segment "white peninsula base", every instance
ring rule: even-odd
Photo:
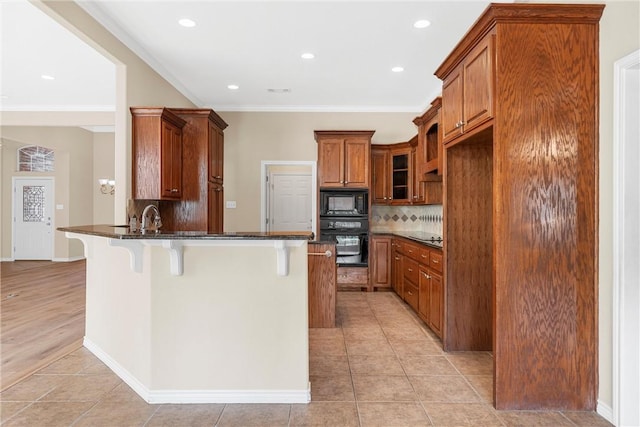
[[[130,251],[105,237],[67,232],[69,238],[79,238],[84,242],[87,259],[86,330],[84,345],[149,403],[306,403],[310,401],[308,350],[307,240],[273,240],[274,245],[265,245],[265,240],[243,239],[240,245],[237,240],[180,240],[183,267],[182,275],[171,274],[170,251],[158,243],[158,239],[139,239],[142,248],[139,252],[138,271],[132,268]],[[287,275],[279,274],[283,254],[282,245],[286,246]]]

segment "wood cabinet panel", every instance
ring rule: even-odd
[[[314,244],[308,244],[308,292],[309,328],[331,328],[335,327],[336,302],[337,289],[336,274],[335,244]],[[332,254],[328,257],[324,255],[328,251]]]
[[[430,270],[429,275],[430,276],[429,283],[429,299],[428,303],[429,305],[428,324],[438,337],[442,337],[442,330],[443,308],[444,305],[443,300],[443,283],[442,276]]]
[[[344,138],[327,139],[329,138],[318,141],[318,176],[320,187],[344,187],[344,167],[345,163]]]
[[[370,139],[363,140],[361,139],[347,138],[344,143],[344,150],[345,154],[344,163],[344,187],[369,188],[369,178],[370,174],[369,170],[370,144]]]
[[[382,288],[390,288],[392,279],[391,275],[392,271],[392,262],[391,237],[373,236],[370,240],[370,260],[369,264],[371,272],[371,288],[375,289]]]
[[[182,180],[183,186],[182,197],[180,201],[165,203],[161,206],[163,221],[168,229],[191,231],[207,231],[211,233],[223,233],[224,194],[223,179],[224,136],[223,131],[227,124],[211,109],[170,108],[171,112],[185,121],[182,134],[182,154],[184,166],[182,172]]]
[[[182,198],[182,129],[186,122],[164,107],[134,107],[130,109],[132,116],[132,197],[136,199],[159,200],[176,200]]]
[[[416,311],[418,310],[419,298],[419,289],[417,285],[413,282],[409,280],[405,277],[403,288],[403,299]]]
[[[374,131],[315,131],[314,135],[318,145],[318,182],[320,188],[369,188],[370,181],[371,139]]]
[[[493,110],[494,72],[493,35],[489,34],[483,38],[458,67],[443,80],[442,109],[443,143],[447,143],[461,135],[469,132],[481,124],[493,117]]]
[[[371,200],[372,204],[388,204],[388,200],[390,197],[390,184],[389,179],[390,175],[389,171],[390,163],[388,149],[377,149],[372,147],[371,152],[372,184],[371,182]]]
[[[337,281],[339,290],[369,290],[369,272],[368,267],[337,267]]]

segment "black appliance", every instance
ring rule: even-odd
[[[320,190],[320,216],[363,216],[368,217],[368,190],[355,190],[351,189],[339,190],[336,189],[332,190]]]
[[[320,197],[321,210],[320,215],[320,240],[334,242],[336,246],[336,261],[339,266],[364,267],[368,265],[368,234],[369,230],[368,209],[368,190],[320,190]]]

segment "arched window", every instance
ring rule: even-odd
[[[35,146],[28,146],[18,149],[18,171],[33,172],[54,172],[54,151],[50,149],[33,145]]]

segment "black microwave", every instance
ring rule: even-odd
[[[320,190],[320,216],[364,216],[368,215],[368,190]]]

